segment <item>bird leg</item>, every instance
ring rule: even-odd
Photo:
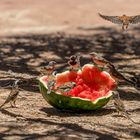
[[[122,25],[122,29],[124,32],[125,28],[124,25]]]
[[[14,101],[10,101],[10,104],[12,108],[15,108],[16,106],[15,102],[17,101],[15,99]]]
[[[126,30],[128,27],[128,23],[126,26]]]

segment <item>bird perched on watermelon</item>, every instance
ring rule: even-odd
[[[129,78],[127,78],[118,71],[114,65],[114,64],[104,58],[100,55],[94,52],[92,52],[91,54],[90,52],[91,59],[93,63],[94,64],[98,67],[102,69],[103,69],[105,68],[116,81],[116,82],[120,83],[119,82],[123,81],[128,84],[134,87],[138,90],[140,89],[138,84],[136,83],[138,83],[136,79],[136,81],[132,80]]]
[[[76,71],[81,67],[80,62],[80,56],[81,58],[80,54],[76,54],[78,55],[73,55],[69,57],[68,62],[67,62],[69,66],[71,71]]]

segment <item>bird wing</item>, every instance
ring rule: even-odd
[[[129,20],[131,24],[136,24],[140,22],[140,15],[135,15],[137,16],[130,16],[130,20]]]
[[[119,20],[119,16],[109,16],[103,15],[99,13],[99,16],[104,19],[112,22],[113,23],[118,24],[122,24],[123,22],[120,18]]]

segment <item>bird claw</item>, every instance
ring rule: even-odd
[[[17,108],[17,106],[12,104],[11,103],[11,108]]]

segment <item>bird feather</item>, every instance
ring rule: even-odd
[[[136,24],[140,22],[140,15],[135,15],[137,16],[130,16],[130,23],[132,24]]]
[[[120,18],[119,20],[119,16],[109,16],[103,15],[99,13],[99,16],[104,19],[116,24],[122,24],[123,22]]]

